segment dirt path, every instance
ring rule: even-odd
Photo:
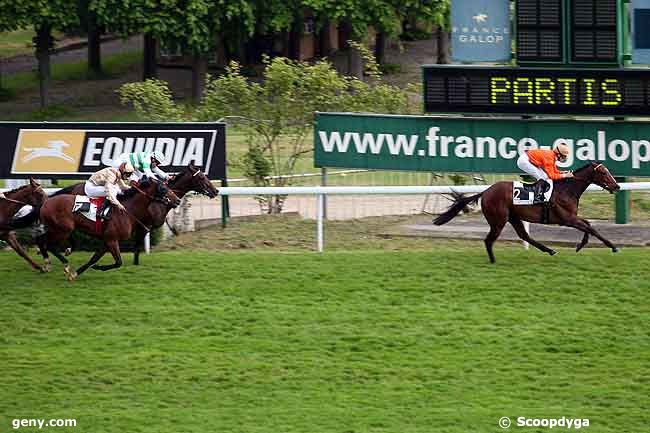
[[[137,51],[143,48],[142,36],[134,36],[127,39],[119,39],[104,41],[101,46],[101,53],[103,57],[120,53]],[[19,55],[8,58],[2,60],[2,74],[9,75],[20,72],[29,72],[37,70],[37,62],[34,55]],[[75,49],[62,49],[51,55],[51,64],[71,63],[86,60],[87,56],[87,47],[80,47]],[[75,42],[75,46],[80,45]]]

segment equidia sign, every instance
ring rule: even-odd
[[[424,171],[500,173],[520,173],[515,160],[528,148],[550,148],[560,143],[568,145],[572,150],[568,161],[560,166],[576,169],[590,161],[603,161],[615,176],[650,176],[650,125],[643,122],[622,121],[618,122],[558,120],[531,120],[495,118],[467,118],[457,119],[438,117],[410,116],[360,115],[340,113],[319,113],[316,120],[315,135],[315,165],[319,167],[337,167]]]
[[[212,179],[223,179],[225,175],[225,125],[217,123],[158,124],[145,123],[109,124],[74,123],[0,123],[0,139],[6,148],[0,155],[0,178],[12,178],[29,176],[67,178],[85,177],[108,165],[122,153],[159,151],[164,157],[162,164],[166,171],[174,173],[191,164],[201,169]]]

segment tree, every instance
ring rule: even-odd
[[[14,30],[32,25],[35,29],[37,35],[34,39],[35,47],[35,54],[38,60],[38,71],[41,107],[46,107],[49,101],[50,55],[54,45],[54,40],[52,36],[52,30],[61,29],[78,24],[78,17],[76,3],[65,0],[0,0],[0,31]]]
[[[226,117],[237,119],[246,133],[248,150],[240,162],[247,176],[257,185],[285,186],[291,183],[290,175],[295,173],[298,161],[313,150],[306,139],[311,134],[315,111],[349,111],[395,113],[407,113],[415,111],[409,99],[416,89],[410,87],[406,90],[383,83],[377,65],[367,49],[361,45],[354,47],[366,57],[368,82],[341,75],[327,61],[320,61],[312,64],[283,58],[266,59],[262,83],[251,82],[242,75],[240,67],[237,63],[231,63],[223,76],[208,81],[203,101],[187,117],[197,121],[213,121]],[[120,92],[124,103],[133,105],[139,116],[145,120],[178,120],[179,110],[164,83],[149,81],[145,83],[133,83],[123,86]],[[284,196],[258,198],[268,213],[280,212],[284,202]]]

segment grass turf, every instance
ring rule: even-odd
[[[480,243],[439,243],[427,251],[339,251],[322,254],[286,252],[166,252],[147,257],[145,267],[128,266],[108,274],[90,271],[74,284],[64,282],[60,264],[49,276],[33,273],[14,253],[0,253],[0,375],[0,425],[8,431],[13,418],[77,418],[77,428],[56,431],[202,432],[496,432],[500,416],[590,418],[589,433],[646,431],[650,401],[650,354],[647,249],[627,249],[616,256],[601,248],[553,257],[502,244],[497,265],[489,266]],[[88,256],[75,254],[72,259],[76,265]],[[549,430],[528,428],[528,432]]]

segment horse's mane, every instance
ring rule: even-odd
[[[184,175],[192,173],[190,166],[186,166],[182,171],[178,173],[174,176],[172,178],[169,182],[169,185],[172,186],[176,185],[176,184]]]
[[[126,190],[119,195],[120,200],[121,199],[128,199],[134,196],[139,192],[138,189],[132,187]],[[140,182],[139,184],[139,188],[141,189],[148,188],[155,181],[153,181],[148,178],[144,177]]]
[[[598,162],[596,161],[591,161],[586,164],[578,169],[574,171],[574,175],[576,173],[581,173],[581,172],[586,170],[589,168],[593,167],[594,164],[598,164]]]
[[[77,183],[61,189],[51,194],[50,197],[52,197],[65,194],[71,194],[73,191],[79,184]]]
[[[6,193],[5,194],[17,192],[30,186],[32,186],[29,184],[25,184],[27,185],[22,185],[14,189],[9,191]]]

